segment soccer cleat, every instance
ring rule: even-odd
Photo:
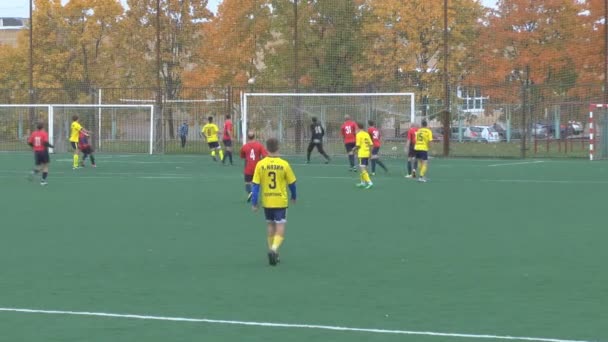
[[[47,185],[49,183],[45,180],[41,180],[40,185],[43,186]]]
[[[274,266],[278,263],[277,262],[278,255],[275,251],[271,250],[268,253],[268,257],[269,265]]]
[[[371,175],[374,176],[377,174],[374,172],[372,172]]]
[[[369,189],[373,187],[373,183],[369,183],[363,188],[365,189]]]
[[[413,178],[415,177],[411,174],[409,174],[404,177],[406,178]]]
[[[92,164],[92,167],[95,168],[96,168],[96,164]]]
[[[419,177],[418,180],[418,182],[427,182],[427,179],[424,177]]]
[[[366,186],[366,184],[364,183],[357,183],[355,186],[359,188],[362,188]]]
[[[329,164],[330,160],[327,160],[326,159],[325,164]]]

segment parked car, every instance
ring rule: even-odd
[[[500,142],[500,137],[497,131],[493,127],[489,126],[470,126],[465,129],[463,135],[464,137],[473,141],[482,142]]]

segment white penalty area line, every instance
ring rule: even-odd
[[[535,164],[544,163],[544,161],[540,160],[536,160],[538,161],[519,162],[509,163],[505,163],[493,164],[487,166],[489,167],[494,167],[507,166],[520,165]]]
[[[92,312],[47,310],[20,308],[4,308],[0,307],[0,312],[11,312],[37,314],[98,317],[128,319],[149,320],[179,322],[204,323],[247,326],[285,328],[308,329],[337,331],[358,332],[384,334],[430,336],[462,338],[487,339],[521,341],[552,342],[594,342],[592,341],[549,338],[525,337],[509,336],[478,334],[448,333],[424,331],[393,330],[383,329],[359,328],[336,326],[301,324],[243,321],[211,319],[201,318],[169,317],[144,315]]]

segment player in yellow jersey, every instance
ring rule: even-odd
[[[356,144],[355,148],[359,160],[360,176],[361,182],[355,186],[362,188],[369,189],[374,185],[371,179],[367,170],[367,166],[371,155],[371,147],[373,144],[371,137],[368,132],[364,128],[363,123],[359,122],[357,124],[358,128],[356,136]]]
[[[211,155],[214,161],[217,161],[216,156],[216,152],[217,150],[221,161],[223,161],[223,152],[219,144],[219,140],[218,135],[219,129],[217,125],[213,123],[213,116],[207,117],[208,123],[203,126],[201,130],[201,134],[205,139],[207,141],[208,145],[211,150]]]
[[[81,131],[86,134],[89,134],[89,131],[84,128],[80,125],[78,115],[72,115],[72,122],[70,128],[70,132],[69,141],[71,146],[73,150],[73,169],[77,169],[79,166],[79,149],[78,145]]]
[[[425,176],[428,166],[428,153],[431,142],[433,138],[432,135],[432,131],[426,126],[428,125],[426,120],[422,120],[422,127],[416,131],[415,145],[414,147],[416,160],[420,168],[418,182],[426,182],[427,180]]]
[[[252,181],[253,185],[251,201],[253,211],[257,211],[258,207],[258,200],[261,199],[264,210],[267,226],[268,257],[270,265],[275,266],[279,261],[279,257],[278,250],[284,239],[288,204],[289,204],[288,193],[287,188],[289,188],[292,203],[296,202],[296,177],[289,163],[278,156],[279,144],[278,140],[274,138],[269,138],[266,143],[266,147],[269,155],[257,163]]]

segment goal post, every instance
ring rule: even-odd
[[[608,137],[606,133],[608,132],[608,104],[591,104],[589,111],[589,119],[588,123],[589,133],[589,158],[591,161],[601,159],[608,159]]]
[[[283,153],[290,153],[299,154],[303,153],[310,138],[309,128],[312,117],[316,117],[325,128],[326,134],[324,140],[327,152],[331,154],[341,153],[343,149],[340,127],[344,120],[344,116],[348,114],[355,120],[367,124],[367,120],[373,120],[381,133],[385,146],[389,143],[395,145],[404,141],[404,135],[412,122],[416,120],[415,93],[253,93],[241,92],[241,136],[244,144],[246,140],[247,132],[252,131],[262,140],[273,136],[281,141]]]
[[[68,139],[72,115],[78,115],[82,125],[92,132],[91,142],[98,152],[129,153],[145,153],[152,154],[154,150],[154,105],[96,104],[0,104],[0,119],[2,130],[0,134],[0,142],[7,142],[0,145],[0,150],[21,150],[33,125],[37,121],[47,122],[50,143],[56,147],[50,152],[69,152]]]

